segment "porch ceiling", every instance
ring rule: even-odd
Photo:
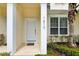
[[[24,4],[26,3],[22,4],[17,4],[20,8],[22,13],[24,16],[25,17],[39,17],[40,15],[40,4],[35,3],[34,5],[34,3],[28,4],[30,3]]]
[[[0,16],[2,17],[6,17],[6,12],[7,8],[6,4],[2,3],[0,5]]]

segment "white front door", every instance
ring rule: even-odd
[[[27,25],[26,30],[27,40],[26,38],[27,41],[25,42],[30,43],[35,43],[36,41],[36,21],[31,19],[30,19],[28,21],[27,19],[27,24],[25,25]]]

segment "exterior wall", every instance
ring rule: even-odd
[[[5,43],[7,43],[7,38],[6,33],[7,35],[6,31],[7,33],[6,28],[7,30],[6,25],[7,21],[6,21],[5,17],[0,17],[0,34],[4,34],[5,39]]]
[[[28,3],[26,4],[22,4],[23,6],[23,11],[24,17],[28,17],[26,18],[31,17],[39,18],[40,16],[40,4],[38,3]]]
[[[76,20],[74,22],[74,35],[79,35],[79,12],[76,16]]]
[[[37,6],[35,6],[35,4],[30,6],[30,4],[28,4],[28,7],[26,3],[25,5],[22,5],[22,7],[23,9],[21,10],[23,14],[24,17],[23,17],[23,20],[25,22],[28,18],[33,18],[33,19],[35,18],[37,20],[37,40],[39,41],[37,43],[39,43],[40,47],[41,54],[46,54],[47,53],[47,4],[40,4],[40,6],[37,7]],[[18,37],[19,37],[19,40],[20,40],[20,35],[19,35],[21,32],[20,31],[23,31],[20,29],[21,27],[18,26],[18,25],[17,26],[16,28],[18,29],[20,29],[19,31],[18,30],[16,31],[17,33],[19,33],[19,34],[16,35],[16,36],[19,36],[17,37],[17,41],[18,41]],[[24,25],[24,23],[21,23],[22,22],[22,20],[18,20],[18,19],[16,19],[17,21],[16,21],[16,24],[19,24],[19,25]],[[25,27],[26,25],[25,25],[23,30],[24,32],[22,32],[23,34],[24,35],[23,37],[23,40],[25,37],[24,36],[25,36]],[[18,46],[21,46],[19,44],[22,44],[22,42],[18,43]],[[17,28],[17,27],[19,27],[19,28]],[[42,8],[40,9],[40,8]],[[40,14],[41,13],[41,14]],[[21,19],[21,18],[20,19]],[[21,21],[21,22],[20,21]],[[18,31],[18,32],[17,31]],[[20,33],[19,33],[20,32]]]
[[[7,25],[6,27],[7,23],[6,15],[7,5],[3,3],[1,3],[0,6],[0,34],[4,34],[5,39],[5,43],[7,43],[7,32],[6,34],[7,31],[7,27],[6,29]]]
[[[30,20],[34,19],[35,19],[37,23],[36,28],[36,33],[37,39],[36,39],[38,44],[40,45],[40,38],[41,40],[40,35],[40,26],[41,22],[40,17],[40,9],[39,4],[25,4],[24,8],[25,6],[24,11],[24,24],[29,18]],[[27,39],[25,32],[28,31],[24,28],[24,37],[25,35],[24,39],[26,42],[26,37]],[[25,28],[26,25],[24,25]],[[32,19],[30,19],[30,18],[31,18]]]
[[[0,17],[6,18],[4,17],[8,16],[6,15],[7,13],[6,9],[7,11],[7,4],[5,3],[0,3]]]
[[[37,42],[40,46],[40,41],[41,37],[40,39],[41,35],[40,37],[41,33],[40,30],[41,32],[40,25],[41,27],[40,23],[41,25],[40,14],[40,4],[38,3],[39,4],[35,3],[37,4],[32,3],[34,4],[30,3],[32,4],[28,3],[30,4],[20,4],[18,5],[22,6],[22,10],[23,16],[24,20],[23,18],[24,24],[24,31],[23,36],[24,34],[24,40],[26,44],[26,40],[27,36],[26,35],[27,31],[25,21],[26,23],[28,18],[29,18],[33,19],[31,18],[36,19],[37,23],[36,33],[37,37]]]
[[[26,3],[25,5],[16,4],[16,49],[18,49],[22,46],[27,44],[25,44],[26,42],[27,37],[26,39],[26,33],[27,31],[25,27],[26,27],[25,22],[26,22],[28,18],[35,19],[36,19],[37,23],[37,27],[36,30],[37,28],[36,34],[37,32],[37,42],[40,46],[40,26],[41,22],[40,24],[41,19],[40,21],[40,16],[37,15],[40,15],[40,10],[39,6],[37,7],[36,8],[34,4],[34,7],[33,4],[31,8],[29,3],[28,8]],[[23,8],[24,7],[26,8]]]
[[[21,13],[21,8],[20,10],[19,6],[16,5],[16,50],[20,48],[21,47],[22,47],[24,39],[23,38],[23,17]]]
[[[67,16],[67,13],[69,13],[65,10],[62,11],[58,10],[48,10],[48,42],[50,42],[49,39],[50,39],[49,34],[49,17],[54,16],[64,16],[62,15]],[[78,36],[79,34],[79,12],[76,16],[76,20],[74,22],[74,36]],[[62,38],[61,40],[62,36],[57,36],[59,37],[54,37],[52,38],[54,42],[67,42],[67,38],[63,37],[63,40]]]
[[[16,33],[15,33],[16,34],[16,38],[15,38],[16,39],[16,49],[20,48],[22,46],[22,43],[25,37],[24,36],[25,36],[25,28],[24,28],[25,26],[24,26],[25,18],[27,20],[27,18],[34,18],[37,19],[37,37],[38,37],[38,42],[40,46],[41,54],[46,54],[47,53],[47,4],[42,4],[40,5],[40,8],[38,7],[38,9],[35,6],[34,8],[29,8],[29,9],[27,8],[28,10],[26,10],[26,12],[23,11],[23,10],[21,10],[22,8],[21,9],[16,9],[16,30],[15,31]],[[31,12],[32,14],[29,14]],[[24,17],[21,16],[23,15]],[[34,10],[36,10],[35,12]],[[24,13],[26,13],[26,15]],[[27,6],[30,7],[30,6]],[[40,9],[40,8],[42,8]],[[37,11],[39,11],[37,12]],[[42,11],[40,12],[40,11]],[[23,12],[21,13],[21,12]],[[40,13],[42,13],[40,14]],[[40,16],[40,15],[42,15]],[[40,20],[40,19],[42,19]],[[22,36],[22,35],[24,35]],[[35,8],[35,9],[34,9]],[[27,12],[27,13],[26,12]],[[28,13],[29,12],[29,13]],[[28,14],[27,14],[28,13]],[[39,15],[39,16],[38,15]],[[24,32],[23,31],[24,31]],[[25,42],[25,41],[24,42]]]

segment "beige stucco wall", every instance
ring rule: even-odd
[[[39,4],[29,5],[31,4],[27,5],[29,4],[16,4],[16,46],[17,50],[22,46],[27,45],[25,44],[26,42],[26,37],[25,39],[26,34],[25,36],[26,29],[24,28],[26,27],[25,23],[27,20],[27,18],[29,18],[33,19],[31,18],[36,19],[37,23],[37,27],[36,30],[37,28],[36,34],[37,32],[37,42],[39,45],[40,41],[40,37],[41,39],[40,34],[41,31],[39,30],[41,30],[40,27],[41,29],[40,24],[41,24],[40,21],[41,23],[40,16],[37,15],[40,15],[40,10],[39,6],[34,6]]]
[[[7,32],[6,34],[7,30],[7,22],[6,15],[7,5],[5,3],[1,3],[0,6],[0,34],[4,34],[5,39],[5,43],[7,43]]]
[[[22,47],[24,39],[23,38],[23,15],[22,15],[20,7],[16,5],[16,49],[20,49],[18,48]]]
[[[6,15],[7,13],[6,9],[7,11],[7,4],[5,3],[0,3],[0,17],[6,18],[4,17],[8,16]]]
[[[42,30],[40,29],[41,27],[40,26],[41,26],[41,20],[40,20],[40,7],[39,4],[24,4],[25,6],[24,6],[25,7],[23,12],[24,13],[24,22],[26,22],[28,20],[28,17],[31,21],[32,19],[34,20],[34,19],[36,20],[36,37],[38,38],[36,40],[38,41],[36,43],[40,45],[40,40],[41,40],[40,34],[42,34],[40,33],[41,31],[40,30]],[[24,36],[25,36],[25,32],[27,33],[27,30],[24,29],[24,31],[26,31],[24,32]],[[27,36],[25,37],[25,40],[26,40]],[[27,25],[24,25],[24,27]],[[27,35],[27,34],[26,34]]]
[[[0,17],[0,34],[4,34],[5,40],[5,44],[7,40],[6,41],[7,37],[6,38],[7,34],[6,36],[7,32],[6,34],[7,30],[7,27],[6,29],[7,25],[6,22],[7,24],[7,22],[5,18],[6,17]]]

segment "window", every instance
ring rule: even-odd
[[[60,17],[60,34],[67,34],[67,18],[65,17]]]
[[[50,24],[50,28],[51,26],[50,30],[50,34],[58,34],[58,18],[57,17],[53,17],[52,19],[51,17]]]
[[[68,24],[67,17],[51,17],[50,20],[50,35],[67,35],[68,33],[68,25],[67,22]]]

